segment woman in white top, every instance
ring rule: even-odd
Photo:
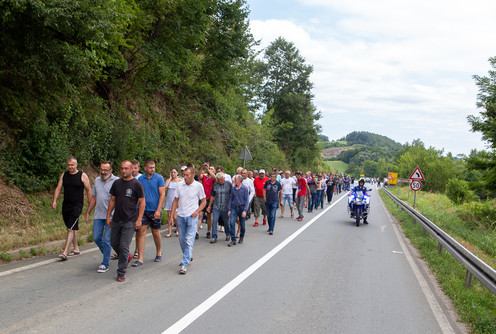
[[[168,216],[173,214],[173,221],[169,220],[168,227],[168,234],[165,235],[165,237],[170,237],[172,232],[172,223],[177,227],[177,212],[171,213],[172,203],[174,199],[175,191],[179,183],[183,181],[182,179],[178,177],[178,171],[176,168],[172,168],[170,175],[165,184],[165,189],[166,187],[167,193],[164,208],[167,212]],[[178,236],[178,231],[176,227],[176,236]]]

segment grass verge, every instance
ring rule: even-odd
[[[440,254],[437,250],[437,241],[428,234],[425,234],[420,223],[414,223],[413,218],[395,205],[388,195],[380,190],[380,195],[388,209],[401,224],[402,232],[418,250],[435,276],[446,295],[452,300],[461,320],[471,328],[473,333],[482,334],[496,334],[496,297],[477,280],[473,277],[471,287],[464,287],[466,269],[460,264],[444,249]],[[416,205],[421,213],[450,234],[442,225],[450,224],[451,220],[458,223],[452,223],[458,230],[473,240],[480,240],[477,232],[475,236],[470,235],[470,226],[463,228],[463,224],[458,222],[458,217],[452,207],[443,202],[443,198],[434,198],[435,194],[417,194]],[[392,192],[397,196],[397,190]],[[413,202],[413,194],[411,198]]]
[[[60,247],[47,246],[50,242],[65,240],[67,232],[66,226],[63,221],[61,212],[63,197],[59,198],[56,211],[51,208],[52,198],[52,194],[44,193],[34,196],[27,197],[33,208],[32,213],[28,216],[23,216],[22,219],[9,217],[0,217],[0,262],[8,262],[12,261],[40,255],[52,254],[60,251]],[[78,244],[83,245],[93,242],[92,223],[92,215],[88,224],[84,223],[84,214],[87,208],[86,202],[79,220]],[[167,221],[167,213],[163,211],[162,221]]]
[[[348,164],[342,161],[324,161],[324,164],[329,167],[336,171],[337,174],[345,173],[348,167]]]

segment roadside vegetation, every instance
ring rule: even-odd
[[[473,276],[472,285],[468,288],[464,286],[466,269],[461,265],[444,249],[440,254],[437,249],[437,241],[424,231],[420,223],[414,223],[413,218],[395,205],[386,193],[380,190],[380,195],[389,210],[401,224],[402,231],[414,247],[418,249],[421,255],[437,279],[444,292],[452,300],[461,320],[472,328],[473,333],[483,334],[496,333],[496,297]],[[490,201],[483,204],[455,204],[445,195],[419,191],[416,198],[416,208],[421,213],[481,259],[492,267],[496,268],[496,232],[486,210],[473,210],[474,205],[494,207],[496,201]],[[399,197],[410,205],[413,205],[413,190],[408,196],[408,187],[402,186]],[[396,196],[398,195],[398,187],[391,187],[390,191]]]
[[[332,161],[324,160],[324,165],[328,167],[334,172],[340,174],[345,173],[348,167],[348,164],[342,161]]]
[[[0,156],[2,181],[12,183],[25,192],[31,193],[48,190],[55,186],[69,156],[76,156],[80,166],[98,166],[103,159],[116,163],[126,159],[155,159],[157,166],[167,170],[188,163],[201,164],[207,159],[232,171],[242,163],[237,157],[246,145],[254,158],[246,163],[248,168],[284,168],[317,170],[322,165],[317,145],[320,126],[316,121],[321,117],[313,103],[312,65],[307,63],[293,43],[278,37],[262,52],[258,52],[258,43],[250,33],[249,8],[246,0],[130,1],[126,0],[81,2],[77,1],[21,1],[2,1],[0,16],[0,105]]]

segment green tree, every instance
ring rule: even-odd
[[[310,81],[309,77],[313,70],[312,65],[307,65],[294,44],[282,38],[278,38],[267,47],[264,56],[264,65],[262,69],[265,79],[262,91],[262,100],[265,104],[265,112],[270,112],[272,125],[274,124],[274,139],[286,154],[293,168],[303,168],[303,166],[316,166],[320,156],[320,151],[317,145],[320,126],[315,122],[321,117],[312,102],[313,96],[311,92],[313,85]]]

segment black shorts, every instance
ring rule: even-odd
[[[155,211],[145,211],[143,215],[141,223],[142,223],[142,226],[150,226],[150,228],[155,229],[160,229],[161,227],[161,218],[157,219],[154,219],[154,217]]]
[[[63,206],[62,210],[62,214],[64,222],[68,230],[79,230],[78,221],[79,223],[79,218],[81,214],[83,207],[78,205],[78,206],[69,207],[65,207]]]
[[[210,198],[208,199],[206,199],[206,203],[205,206],[202,211],[206,212],[206,210],[208,207],[210,202]],[[201,204],[201,201],[198,203]]]

